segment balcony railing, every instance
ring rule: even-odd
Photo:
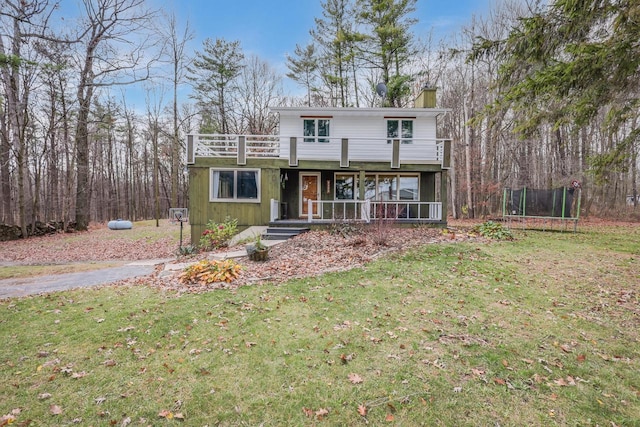
[[[286,137],[270,135],[231,135],[197,134],[188,136],[187,145],[187,163],[194,164],[196,157],[229,157],[236,158],[239,165],[245,165],[248,158],[276,158],[289,159],[289,166],[296,166],[299,160],[339,161],[342,167],[348,167],[350,161],[359,161],[390,162],[392,168],[398,168],[401,163],[438,163],[444,166],[448,165],[449,139],[435,139],[413,138],[409,144],[398,139],[390,140],[386,138],[327,138],[328,142],[306,142],[304,137]]]

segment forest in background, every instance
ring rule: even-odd
[[[170,207],[186,207],[187,184],[184,172],[184,142],[188,133],[276,134],[277,118],[270,114],[268,106],[295,106],[410,107],[423,86],[438,87],[438,107],[452,109],[441,123],[440,136],[452,138],[452,168],[449,175],[449,210],[457,219],[500,216],[502,191],[506,187],[550,188],[570,185],[575,179],[582,184],[582,214],[637,219],[638,137],[638,92],[640,64],[640,4],[633,0],[542,1],[506,0],[497,3],[487,16],[472,17],[462,30],[436,42],[430,34],[414,33],[416,0],[325,0],[306,41],[301,40],[287,59],[288,72],[282,75],[265,59],[244,53],[239,41],[225,39],[223,34],[212,34],[198,47],[191,46],[195,36],[188,22],[178,22],[174,14],[151,9],[145,0],[81,0],[77,16],[66,16],[64,29],[53,26],[60,2],[49,0],[5,0],[0,6],[0,223],[20,225],[24,236],[36,221],[61,221],[83,231],[92,220],[165,218]],[[132,86],[142,87],[146,93],[144,109],[133,108],[125,93]],[[285,79],[291,79],[302,89],[299,96],[284,93]],[[384,101],[376,95],[375,86],[382,81],[389,87]]]

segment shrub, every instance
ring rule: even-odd
[[[186,284],[194,284],[199,283],[205,285],[218,282],[230,282],[240,276],[241,266],[231,259],[221,261],[215,260],[203,260],[186,268],[180,277],[180,282]]]
[[[223,223],[218,223],[212,220],[208,222],[205,230],[200,239],[200,245],[201,249],[206,251],[220,248],[228,245],[229,241],[237,232],[237,219],[230,219],[228,216]]]
[[[510,230],[502,225],[502,224],[491,221],[486,222],[481,224],[476,225],[472,230],[484,237],[499,240],[513,240],[513,236]]]
[[[332,223],[329,230],[330,234],[334,235],[338,235],[345,238],[355,235],[361,234],[363,232],[363,228],[362,224],[353,221],[343,220],[345,221]]]
[[[376,219],[370,224],[369,231],[370,232],[369,236],[373,243],[379,246],[388,246],[390,240],[393,235],[393,230],[397,222],[397,218],[404,216],[404,208],[392,205],[379,204],[376,209],[375,216]]]
[[[193,255],[198,253],[198,248],[195,246],[191,245],[187,245],[185,246],[180,246],[178,250],[178,255],[183,256],[188,256]]]

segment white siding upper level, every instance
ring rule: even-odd
[[[449,140],[437,138],[437,118],[450,110],[427,108],[311,108],[275,107],[271,110],[279,115],[279,136],[201,135],[189,135],[187,147],[187,162],[194,163],[196,157],[223,157],[238,156],[238,164],[243,164],[249,157],[265,157],[288,158],[291,164],[297,164],[297,160],[341,161],[341,164],[353,161],[416,163],[443,164],[444,143]],[[329,136],[322,138],[324,142],[312,141],[304,141],[310,137],[304,134],[304,120],[329,120]],[[387,124],[389,120],[412,121],[412,132],[410,140],[392,141],[388,136]]]
[[[391,161],[393,145],[387,139],[387,120],[411,120],[413,124],[413,134],[410,144],[400,144],[400,161],[429,162],[440,163],[438,156],[438,143],[443,141],[437,139],[437,117],[444,114],[449,110],[426,108],[421,109],[391,108],[310,108],[304,109],[289,107],[287,108],[271,108],[280,115],[280,134],[281,138],[280,157],[289,157],[289,136],[298,138],[297,151],[297,159],[310,160],[335,160],[340,154],[342,139],[348,139],[348,152],[350,161]],[[304,119],[328,119],[330,123],[330,143],[304,142],[303,123]]]

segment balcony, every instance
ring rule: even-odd
[[[304,137],[286,137],[271,135],[229,135],[195,134],[187,137],[187,163],[194,164],[197,157],[218,158],[236,158],[237,165],[245,165],[248,158],[268,158],[287,159],[290,166],[297,166],[299,160],[329,161],[339,162],[341,167],[348,167],[351,161],[370,162],[389,162],[392,168],[398,168],[402,164],[438,164],[445,168],[449,166],[450,139],[435,139],[413,138],[408,141],[397,139],[391,140],[384,138],[377,139],[367,138],[327,138],[328,142],[306,142]]]

